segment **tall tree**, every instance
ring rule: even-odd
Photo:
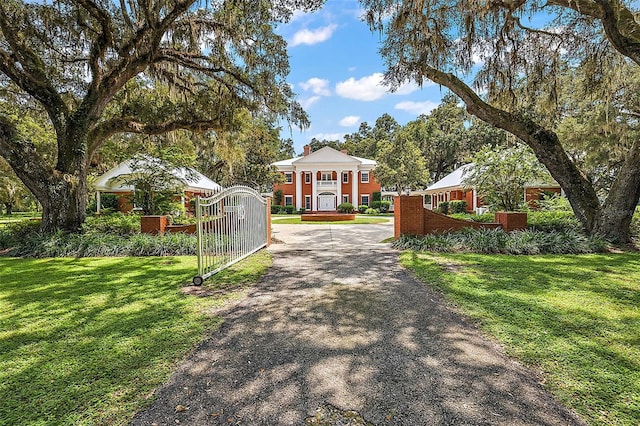
[[[322,0],[255,0],[214,2],[191,0],[61,0],[50,3],[9,0],[0,2],[0,87],[15,86],[22,103],[31,103],[42,109],[55,133],[55,155],[50,160],[19,130],[16,119],[0,113],[0,153],[43,206],[43,229],[79,230],[85,216],[88,166],[93,155],[108,138],[117,133],[161,134],[178,129],[195,131],[222,130],[237,124],[233,119],[236,110],[243,108],[264,114],[287,117],[295,123],[305,125],[307,120],[303,110],[293,99],[290,86],[283,80],[289,70],[285,41],[273,32],[272,23],[288,21],[295,9],[312,10],[320,6]]]
[[[524,204],[524,193],[525,185],[535,183],[547,183],[551,180],[544,168],[537,160],[533,153],[527,146],[520,145],[497,150],[493,150],[489,145],[476,153],[474,157],[474,166],[468,170],[463,179],[464,186],[468,188],[475,188],[479,196],[483,198],[484,202],[494,210],[516,211]]]
[[[425,166],[425,161],[421,154],[419,149],[412,139],[402,132],[396,132],[391,140],[383,140],[378,142],[378,154],[376,158],[377,165],[373,172],[374,172],[377,181],[384,187],[389,188],[393,188],[400,194],[406,188],[414,189],[423,188],[429,179],[429,173]]]
[[[618,71],[630,61],[637,67],[640,63],[640,25],[635,18],[638,14],[637,3],[615,0],[554,0],[542,2],[535,0],[480,2],[456,0],[439,0],[428,2],[393,0],[361,0],[369,23],[373,29],[386,32],[381,53],[389,67],[385,79],[396,86],[411,78],[422,85],[426,78],[447,87],[462,99],[470,113],[491,124],[512,133],[527,144],[564,190],[576,215],[587,232],[622,241],[629,241],[629,224],[640,195],[640,139],[635,139],[625,151],[624,160],[616,174],[605,199],[601,202],[594,186],[565,150],[553,126],[565,112],[556,108],[559,78],[564,68],[570,67],[582,75],[590,76],[579,90],[583,96],[594,96],[606,101],[602,89],[608,81],[625,79]],[[540,12],[551,20],[538,27],[533,27],[536,20],[526,19]],[[465,81],[477,65],[480,69],[475,76],[475,90]]]

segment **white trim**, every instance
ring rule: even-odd
[[[370,173],[369,171],[363,170],[364,171],[360,171],[360,183],[369,183],[370,181]],[[364,179],[365,175],[366,177],[366,182]]]
[[[285,184],[292,184],[293,182],[293,172],[284,172],[285,176]]]
[[[343,194],[342,197],[342,203],[349,203],[349,194]]]
[[[359,198],[360,202],[359,205],[365,205],[365,204],[363,201],[363,197],[367,197],[368,203],[367,201],[366,205],[370,207],[371,205],[371,201],[370,194],[360,194]]]
[[[348,184],[349,182],[349,172],[342,172],[341,175],[341,180],[343,184]]]
[[[293,206],[293,195],[284,195],[284,205],[287,206]],[[290,203],[287,202],[288,198],[290,201]]]
[[[311,172],[304,172],[305,180],[304,178],[304,183],[306,184],[310,184],[311,182]]]
[[[311,211],[311,195],[306,195],[304,196],[305,200],[305,210],[307,211]]]

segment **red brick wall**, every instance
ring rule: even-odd
[[[274,184],[273,189],[274,192],[279,189],[283,191],[282,205],[285,205],[285,200],[284,196],[289,195],[293,196],[293,204],[295,207],[296,203],[295,195],[296,181],[297,176],[295,172],[292,172],[292,183],[288,183]],[[302,177],[304,183],[304,174]],[[284,172],[282,172],[282,173],[284,177]]]
[[[141,232],[151,234],[158,235],[164,235],[165,229],[168,224],[168,220],[167,216],[141,216]]]
[[[394,236],[397,240],[402,234],[415,235],[422,235],[434,233],[439,233],[454,232],[464,228],[470,227],[476,229],[486,228],[491,229],[501,228],[504,225],[500,223],[480,223],[455,219],[448,216],[437,213],[423,207],[422,196],[396,196],[394,199]],[[504,223],[505,229],[509,230],[520,229],[521,222],[521,218],[514,216],[504,219]],[[524,214],[524,224],[526,228],[526,214]]]

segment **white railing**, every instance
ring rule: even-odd
[[[319,180],[321,181],[317,181],[317,187],[320,188],[326,189],[333,188],[337,188],[337,180]]]
[[[267,242],[267,201],[256,191],[246,186],[236,186],[224,189],[210,197],[202,198],[196,197],[198,275],[193,278],[193,285],[201,285],[206,278],[239,261],[266,246]]]

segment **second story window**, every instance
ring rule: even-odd
[[[310,182],[311,184],[311,173],[307,172],[305,172],[305,183],[309,184]]]
[[[287,184],[291,184],[293,181],[293,173],[291,172],[285,172],[285,181]]]
[[[321,175],[321,180],[324,181],[331,181],[332,179],[332,173],[330,172],[322,172]]]
[[[349,173],[343,173],[342,176],[342,182],[344,183],[348,183],[349,181]]]
[[[361,171],[361,183],[369,183],[369,172],[367,171]]]

